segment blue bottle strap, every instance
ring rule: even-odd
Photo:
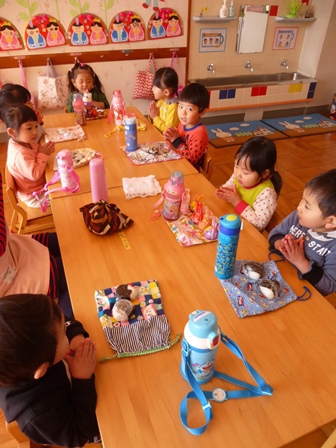
[[[217,388],[211,391],[203,391],[194,376],[189,365],[189,349],[185,340],[182,342],[185,344],[182,350],[183,361],[185,366],[185,374],[193,390],[188,393],[181,403],[180,408],[180,417],[183,424],[191,434],[198,435],[204,433],[209,423],[213,416],[210,402],[207,399],[218,402],[223,402],[229,399],[248,398],[264,395],[272,395],[273,389],[256,371],[246,360],[240,349],[232,340],[221,332],[221,340],[238,358],[242,360],[246,368],[256,382],[257,386],[242,381],[220,372],[216,371],[214,377],[222,379],[245,389],[242,390],[234,390],[226,391],[225,389]],[[187,413],[188,411],[187,400],[197,398],[202,406],[205,416],[206,421],[204,425],[199,427],[193,428],[189,427],[187,421]]]

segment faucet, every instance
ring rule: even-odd
[[[289,69],[288,62],[286,59],[283,59],[280,64],[280,66],[282,66],[286,68],[287,71]]]
[[[245,65],[245,68],[249,69],[252,73],[254,70],[252,66],[252,63],[249,61],[247,61]]]
[[[210,71],[214,74],[215,74],[214,65],[215,64],[211,63],[207,66],[207,70]]]

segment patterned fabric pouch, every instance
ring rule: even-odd
[[[303,295],[299,297],[295,294],[293,290],[283,278],[274,261],[259,263],[264,266],[265,275],[257,281],[253,282],[244,274],[241,271],[242,264],[248,262],[248,260],[240,260],[235,262],[234,276],[230,279],[220,281],[230,302],[238,317],[243,318],[247,316],[252,316],[276,310],[292,302],[297,299],[302,300],[306,300],[311,296],[304,297],[309,290],[304,286],[305,291]],[[268,298],[259,290],[259,282],[265,279],[279,281],[280,287],[278,296],[273,299]]]
[[[116,358],[149,354],[168,349],[180,339],[180,335],[173,339],[170,336],[170,326],[163,309],[160,291],[157,280],[146,280],[131,283],[127,283],[134,289],[136,297],[132,300],[133,310],[127,321],[119,322],[113,317],[112,310],[118,298],[116,292],[117,286],[95,291],[95,298],[98,315],[106,337],[111,347],[116,353],[115,355],[102,358],[100,362]]]
[[[107,235],[119,231],[123,228],[126,228],[133,224],[133,220],[121,212],[119,208],[114,204],[110,204],[103,200],[97,202],[88,204],[80,208],[80,212],[82,213],[85,224],[89,231],[97,235]]]

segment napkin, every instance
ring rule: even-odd
[[[122,178],[122,183],[125,194],[127,199],[131,199],[137,197],[154,196],[162,192],[161,186],[157,180],[156,181],[155,175],[151,175],[144,177]]]
[[[50,128],[44,129],[45,136],[47,141],[60,142],[72,140],[78,140],[80,141],[85,139],[86,137],[85,133],[82,127],[78,124],[71,127]]]

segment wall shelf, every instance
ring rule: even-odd
[[[230,17],[222,18],[218,16],[205,16],[201,17],[197,16],[193,16],[193,21],[196,22],[202,23],[219,22],[225,22],[237,20],[237,17]]]
[[[275,16],[275,21],[284,22],[302,22],[300,23],[306,22],[306,23],[315,21],[316,19],[315,17],[311,18],[290,18],[278,16]]]

